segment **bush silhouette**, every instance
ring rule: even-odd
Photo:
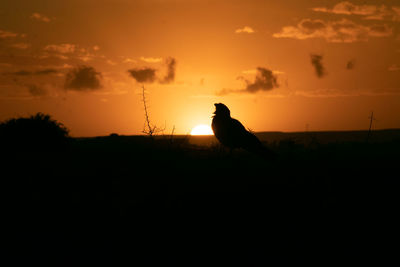
[[[40,154],[47,153],[51,151],[59,151],[65,148],[69,138],[69,131],[63,124],[52,119],[50,115],[38,113],[27,118],[13,118],[5,121],[0,124],[0,142],[1,146],[4,150],[13,154]]]

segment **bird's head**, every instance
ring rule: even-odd
[[[230,111],[227,106],[221,103],[216,103],[214,104],[216,108],[216,109],[214,113],[217,116],[225,116],[230,117]]]

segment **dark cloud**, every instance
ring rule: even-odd
[[[349,70],[350,70],[354,69],[355,65],[355,61],[353,60],[349,60],[346,65],[346,69]]]
[[[314,32],[318,30],[322,30],[322,29],[326,28],[326,24],[322,20],[318,20],[304,19],[297,25],[302,29],[309,34]]]
[[[256,77],[253,83],[247,80],[245,80],[245,81],[247,85],[245,89],[245,91],[252,93],[254,93],[258,91],[267,91],[280,86],[277,82],[277,76],[273,74],[274,73],[270,70],[265,68],[259,67],[258,66],[257,71]]]
[[[20,70],[20,71],[10,73],[10,72],[5,73],[3,74],[9,75],[24,76],[32,75],[32,72],[24,70]]]
[[[31,85],[26,85],[26,86],[28,89],[29,93],[33,96],[42,96],[47,95],[47,90],[40,86],[33,84],[29,84]]]
[[[373,25],[369,27],[369,34],[370,36],[379,37],[386,37],[392,35],[393,31],[394,30],[387,25],[385,24],[383,25]]]
[[[310,56],[311,60],[311,64],[312,64],[315,70],[317,77],[320,78],[324,77],[327,74],[325,68],[322,63],[323,57],[322,55],[315,54],[311,54]]]
[[[100,80],[101,76],[101,73],[96,71],[93,67],[87,66],[82,65],[72,69],[66,74],[65,85],[64,84],[65,89],[80,91],[91,90],[95,90],[101,88],[101,84]]]
[[[24,76],[42,75],[55,74],[59,72],[59,71],[55,69],[52,69],[48,68],[50,69],[45,69],[36,71],[32,71],[22,70],[14,72],[8,72],[2,73],[6,75]]]
[[[34,72],[35,75],[42,75],[51,74],[55,74],[59,72],[58,70],[54,69],[46,69],[42,70]]]
[[[167,70],[167,74],[166,75],[161,81],[161,83],[172,83],[175,79],[176,62],[175,58],[170,57],[166,59]]]
[[[176,59],[172,57],[168,57],[165,61],[166,68],[166,72],[165,76],[161,78],[162,77],[156,75],[158,70],[154,68],[147,67],[141,68],[137,68],[129,69],[128,71],[131,77],[135,79],[137,82],[142,83],[153,83],[157,81],[158,82],[164,84],[168,84],[174,82],[175,78],[176,68]]]
[[[225,88],[218,92],[217,91],[217,95],[225,95],[231,93],[255,93],[259,91],[268,91],[279,87],[279,85],[277,81],[277,76],[271,70],[261,67],[257,67],[257,73],[254,81],[252,82],[246,79],[242,76],[240,76],[236,79],[240,79],[245,81],[246,85],[247,86],[243,89],[239,90],[227,89]]]
[[[130,74],[137,82],[142,83],[152,83],[155,81],[156,77],[156,69],[152,68],[140,68],[142,69],[134,68],[136,69],[131,69],[127,71],[130,73]]]

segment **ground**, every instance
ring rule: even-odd
[[[124,263],[141,266],[168,265],[182,266],[229,265],[251,266],[282,265],[305,263],[322,266],[343,264],[390,263],[396,253],[397,214],[399,199],[397,188],[400,135],[375,132],[367,143],[365,131],[355,139],[339,137],[335,141],[306,133],[267,140],[267,134],[261,140],[276,156],[267,159],[242,150],[228,151],[208,137],[164,136],[153,138],[141,136],[119,136],[115,134],[106,137],[70,139],[68,145],[58,149],[33,149],[10,154],[3,161],[3,180],[7,182],[7,203],[12,239],[9,246],[21,252],[14,259],[62,266],[98,264],[117,265]]]

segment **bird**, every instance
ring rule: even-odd
[[[214,103],[216,109],[213,114],[211,126],[215,136],[220,143],[225,146],[231,149],[240,148],[244,149],[251,152],[264,156],[271,156],[272,152],[264,146],[258,138],[254,134],[250,132],[243,126],[241,122],[231,117],[229,108],[225,104],[221,103]]]

